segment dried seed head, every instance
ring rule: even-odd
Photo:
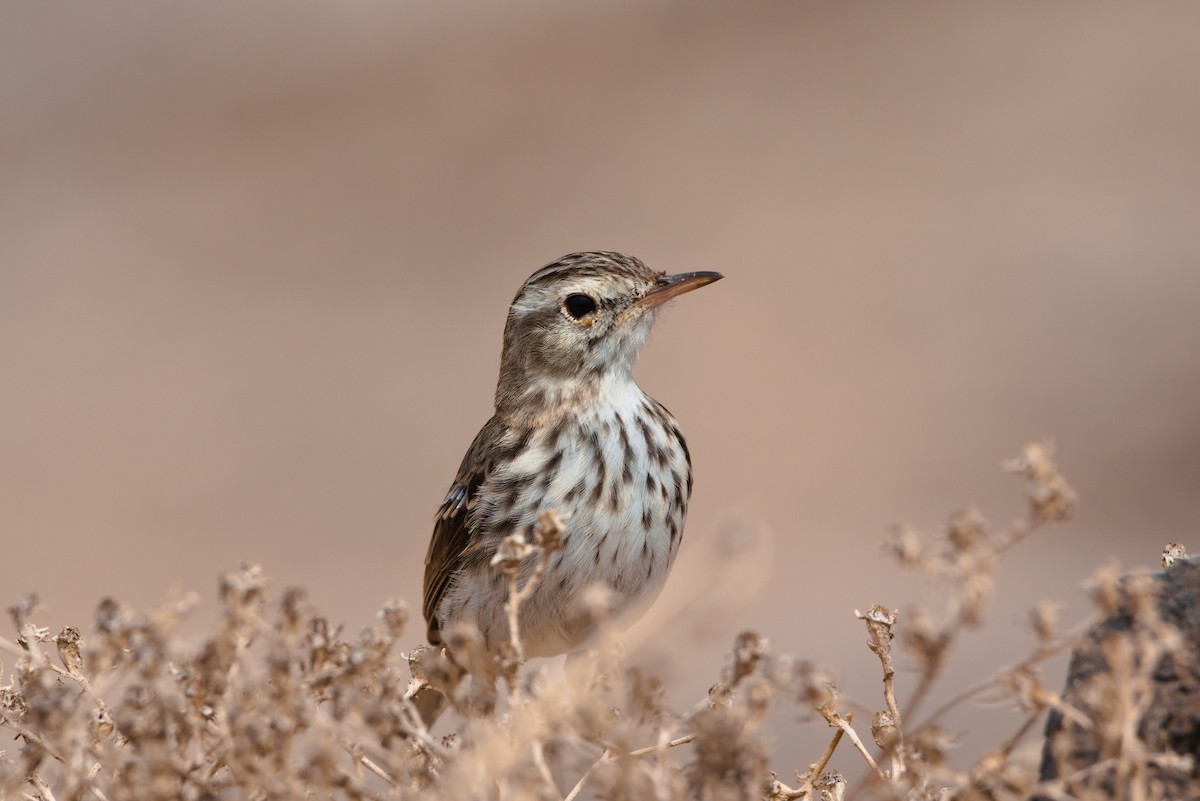
[[[693,719],[693,742],[694,758],[689,770],[691,786],[685,798],[732,799],[758,798],[762,789],[762,781],[766,768],[766,757],[762,740],[755,736],[754,712],[736,704],[728,707],[711,707],[696,714]],[[647,797],[646,793],[632,797]]]
[[[877,746],[886,750],[899,743],[899,731],[894,720],[889,712],[881,711],[874,714],[871,726],[872,737]]]
[[[488,650],[482,634],[473,622],[464,620],[454,623],[448,631],[443,632],[447,649],[454,657],[454,663],[471,675],[482,677],[489,676],[494,670],[493,656]]]
[[[745,702],[752,714],[756,719],[765,714],[769,707],[770,702],[774,694],[773,686],[768,681],[757,679],[748,683],[744,690],[745,696]]]
[[[96,629],[102,634],[111,635],[115,634],[123,628],[128,618],[128,614],[123,608],[118,601],[111,597],[105,597],[98,604],[94,617]]]
[[[1059,619],[1061,611],[1061,605],[1042,601],[1030,610],[1030,623],[1041,644],[1047,644],[1057,636]]]
[[[1104,615],[1114,615],[1120,608],[1121,602],[1119,567],[1111,562],[1097,569],[1093,574],[1088,587],[1093,601]]]
[[[727,708],[732,704],[733,696],[732,688],[721,681],[710,686],[708,693],[709,708]]]
[[[735,686],[744,678],[755,670],[760,661],[769,654],[769,642],[754,631],[746,631],[739,634],[735,642],[733,653],[733,663],[728,680],[729,685]]]
[[[897,526],[892,531],[890,536],[885,542],[884,547],[885,551],[894,557],[901,566],[908,568],[916,568],[923,564],[928,558],[923,540],[918,532],[910,526]]]
[[[1171,569],[1177,562],[1188,559],[1187,553],[1185,547],[1178,543],[1169,543],[1163,548],[1162,559],[1162,564],[1164,569]]]
[[[60,659],[64,667],[73,678],[79,679],[83,677],[82,669],[84,664],[80,646],[82,639],[79,631],[76,627],[65,626],[55,638],[55,642],[57,646]]]
[[[260,565],[244,562],[235,569],[227,572],[220,577],[219,586],[219,596],[222,603],[228,607],[236,609],[246,607],[260,600],[268,582]]]
[[[987,605],[992,595],[994,580],[992,573],[981,570],[977,570],[968,574],[960,586],[960,616],[964,625],[973,628],[979,627],[984,621]]]
[[[839,692],[839,687],[833,680],[833,675],[826,668],[804,660],[795,663],[792,677],[789,683],[797,703],[815,710],[832,709],[836,702]]]
[[[854,613],[857,618],[866,622],[869,635],[868,645],[871,650],[884,661],[885,670],[890,667],[891,640],[895,637],[891,628],[896,624],[898,617],[898,610],[889,610],[886,606],[875,604],[865,614],[856,609]]]
[[[1025,798],[1029,796],[1034,784],[1032,773],[1006,752],[993,752],[980,759],[970,772],[970,784],[977,795],[966,798],[977,797],[981,799],[1006,798]],[[952,797],[956,798],[962,797],[961,793]],[[1085,797],[1093,797],[1089,792]]]
[[[987,527],[986,522],[978,508],[973,505],[952,516],[947,526],[947,538],[955,550],[961,553],[972,550],[987,539]]]
[[[907,646],[919,659],[923,670],[936,670],[944,660],[950,639],[946,631],[938,626],[934,621],[919,609],[915,609],[907,613],[907,625],[901,629],[901,636]]]
[[[1025,666],[1018,669],[1011,671],[1002,677],[1002,683],[1016,699],[1021,708],[1025,711],[1031,713],[1043,711],[1050,704],[1054,697],[1045,687],[1037,670],[1029,666]]]
[[[20,631],[28,619],[39,605],[39,599],[36,593],[27,593],[19,598],[16,604],[10,606],[8,611],[14,623],[15,628]]]
[[[844,801],[847,783],[843,775],[836,771],[827,771],[812,783],[813,788],[818,791],[821,801]]]
[[[280,602],[280,610],[285,630],[298,633],[308,612],[307,605],[307,593],[303,588],[289,587],[283,592]]]
[[[115,729],[111,714],[107,708],[103,707],[98,707],[92,711],[91,722],[93,739],[97,741],[103,740],[109,737]]]
[[[1051,457],[1053,452],[1053,443],[1034,443],[1026,446],[1021,456],[1002,463],[1004,470],[1022,474],[1027,480],[1027,491],[1034,520],[1038,522],[1055,522],[1070,519],[1074,514],[1077,504],[1077,496],[1059,472]]]
[[[1133,613],[1136,619],[1147,621],[1152,621],[1160,619],[1157,607],[1160,589],[1160,583],[1154,576],[1143,573],[1135,573],[1125,577],[1122,586],[1125,593],[1131,604]]]
[[[491,566],[496,566],[501,573],[507,576],[515,575],[526,558],[535,552],[535,547],[526,541],[524,534],[520,532],[515,532],[502,540],[490,562]]]
[[[632,709],[636,711],[640,722],[650,722],[665,717],[666,712],[663,708],[664,688],[661,678],[637,667],[633,667],[626,670],[627,685]]]
[[[898,617],[898,610],[893,610],[889,611],[888,607],[878,604],[873,604],[869,609],[867,613],[863,613],[856,609],[854,613],[858,619],[867,621],[868,625],[875,624],[880,625],[886,630],[890,632],[890,628],[896,624]]]
[[[562,547],[565,525],[561,516],[555,510],[547,510],[539,516],[533,527],[533,543],[545,553],[553,553]]]
[[[16,641],[21,647],[27,651],[31,651],[38,643],[47,643],[51,641],[48,628],[37,626],[29,622],[25,622],[19,628],[18,636]]]
[[[393,637],[400,637],[407,623],[409,613],[405,601],[399,597],[392,597],[387,600],[383,608],[378,614]]]
[[[914,735],[908,738],[907,744],[912,751],[915,759],[934,769],[942,767],[946,764],[947,754],[957,746],[956,738],[937,725],[933,724],[923,728]]]
[[[362,628],[356,645],[349,650],[349,663],[357,668],[369,667],[374,670],[384,670],[384,660],[394,641],[389,631],[376,626]]]
[[[425,663],[433,649],[429,646],[425,644],[420,644],[405,655],[406,662],[409,668],[412,679],[419,684],[428,684],[428,679],[424,667]]]

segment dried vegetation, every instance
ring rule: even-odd
[[[1075,703],[1043,685],[1038,666],[1075,645],[1092,623],[1062,634],[1050,606],[1031,610],[1038,645],[1024,658],[953,697],[939,698],[939,679],[962,633],[983,626],[997,561],[1021,540],[1072,515],[1076,499],[1041,444],[1005,465],[1028,483],[1029,512],[1007,528],[994,532],[974,508],[953,516],[943,532],[929,537],[902,528],[887,546],[900,565],[944,587],[943,605],[898,613],[880,604],[858,613],[881,671],[882,689],[873,720],[855,720],[826,667],[773,652],[763,635],[740,634],[709,692],[689,709],[667,708],[660,678],[628,665],[618,641],[603,636],[592,653],[557,672],[524,663],[515,611],[541,573],[536,568],[559,544],[562,522],[548,514],[529,535],[506,540],[493,563],[509,582],[511,642],[501,655],[486,654],[476,633],[462,628],[449,633],[454,660],[424,647],[403,654],[396,646],[409,618],[403,601],[388,601],[375,624],[353,639],[310,609],[299,589],[271,598],[259,567],[245,565],[221,578],[217,629],[197,646],[180,635],[180,624],[195,602],[187,598],[142,615],[108,598],[100,603],[91,635],[68,626],[55,635],[36,624],[37,598],[23,597],[9,610],[18,635],[0,651],[0,731],[11,735],[0,754],[0,797],[28,799],[401,799],[770,799],[1068,799],[1169,797],[1170,778],[1194,775],[1190,758],[1155,746],[1139,727],[1154,701],[1149,677],[1167,656],[1187,665],[1196,661],[1158,611],[1150,581],[1121,582],[1111,568],[1098,575],[1093,592],[1100,617],[1122,609],[1132,623],[1102,644],[1108,665]],[[829,747],[785,781],[770,771],[763,718],[776,705],[792,705],[830,727]],[[996,734],[991,752],[965,770],[948,757],[953,739],[940,726],[950,709],[984,699],[1023,709],[1026,720],[1016,731]],[[1062,731],[1086,734],[1095,753],[1081,763],[1076,740],[1047,750],[1054,768],[1042,774],[1014,751],[1048,709]],[[454,734],[434,736],[422,721],[417,702],[432,686],[448,697]],[[915,687],[898,699],[894,647],[915,667]],[[864,765],[866,771],[849,786],[840,771]],[[587,600],[602,619],[607,600],[599,593]]]

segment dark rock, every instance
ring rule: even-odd
[[[1123,799],[1131,797],[1138,758],[1134,752],[1165,757],[1144,761],[1144,797],[1171,799],[1200,799],[1200,561],[1181,561],[1164,574],[1124,577],[1117,585],[1115,611],[1088,633],[1072,655],[1063,700],[1066,705],[1083,713],[1093,725],[1086,727],[1056,711],[1049,716],[1040,775],[1043,783],[1063,779],[1067,798]],[[1129,687],[1138,685],[1141,676],[1150,694],[1135,728],[1140,742],[1132,750],[1121,743],[1122,696]],[[1037,795],[1033,801],[1049,801],[1050,795]],[[1145,665],[1146,658],[1156,659],[1154,665]]]

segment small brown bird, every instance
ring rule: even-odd
[[[569,254],[533,273],[517,293],[507,317],[494,414],[473,441],[438,512],[426,560],[423,609],[431,644],[442,645],[442,631],[461,621],[474,622],[492,652],[509,638],[505,614],[506,582],[490,563],[499,543],[512,532],[528,532],[542,512],[553,510],[565,520],[561,548],[552,554],[540,583],[520,608],[519,627],[526,656],[551,656],[581,649],[592,632],[592,617],[579,603],[584,590],[597,583],[611,591],[612,612],[618,621],[628,622],[658,596],[677,553],[692,487],[691,460],[683,435],[670,412],[635,385],[631,372],[663,302],[722,278],[716,271],[671,275],[653,271],[639,260],[612,251]]]

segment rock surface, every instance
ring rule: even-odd
[[[1200,659],[1200,561],[1181,561],[1164,574],[1125,577],[1114,584],[1106,602],[1103,587],[1096,594],[1113,612],[1090,632],[1072,655],[1063,700],[1068,712],[1056,711],[1049,716],[1040,778],[1045,782],[1059,781],[1068,798],[1133,798],[1200,799]],[[1092,723],[1080,725],[1069,710],[1077,710]],[[1040,794],[1035,801],[1054,797]]]

